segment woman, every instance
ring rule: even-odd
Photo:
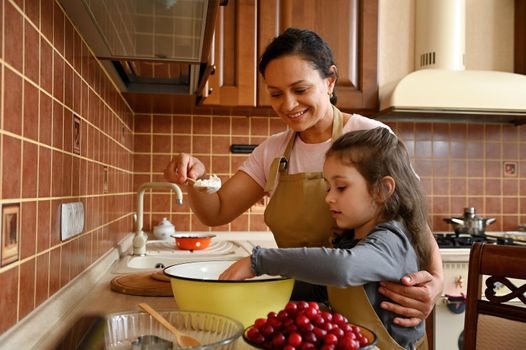
[[[378,283],[382,280],[398,280],[405,274],[418,271],[419,266],[428,266],[430,246],[426,233],[427,223],[426,201],[420,181],[413,170],[404,144],[386,128],[353,131],[345,134],[333,143],[327,154],[323,171],[328,190],[325,199],[339,228],[345,230],[345,234],[335,242],[335,249],[314,247],[266,249],[258,247],[254,248],[251,256],[241,259],[229,267],[219,278],[226,280],[237,280],[250,278],[263,274],[287,276],[295,279],[329,286],[329,303],[333,309],[347,317],[351,322],[373,330],[378,336],[378,348],[383,349],[427,349],[424,322],[411,328],[393,326],[392,320],[396,315],[379,308],[379,304],[386,298],[378,294]]]
[[[289,130],[272,136],[257,147],[240,169],[213,195],[197,192],[191,186],[187,186],[190,206],[202,223],[212,226],[222,225],[232,221],[247,210],[265,195],[271,197],[265,213],[265,221],[272,231],[280,247],[305,246],[324,246],[329,244],[327,234],[335,226],[324,198],[326,189],[321,172],[325,153],[336,138],[349,131],[386,126],[381,123],[362,116],[342,113],[332,105],[337,101],[334,91],[337,78],[337,71],[331,51],[325,41],[312,31],[289,28],[271,42],[261,57],[259,70],[265,80],[271,99],[272,108],[287,125]],[[423,271],[407,275],[402,279],[402,284],[382,282],[379,291],[394,301],[381,303],[383,308],[408,318],[394,318],[395,324],[413,327],[428,316],[442,290],[442,267],[437,245],[433,242],[433,253],[430,266]],[[189,177],[195,179],[205,176],[205,168],[201,161],[187,154],[180,154],[172,160],[165,171],[166,180],[184,185]],[[429,240],[434,240],[429,230]]]

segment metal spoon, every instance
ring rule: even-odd
[[[177,342],[180,346],[185,347],[193,347],[200,346],[201,342],[194,338],[190,336],[183,333],[176,328],[167,320],[150,306],[145,303],[141,303],[137,305],[149,314],[166,328],[174,334]]]

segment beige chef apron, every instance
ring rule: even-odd
[[[344,288],[340,288],[329,286],[327,288],[328,292],[329,302],[334,311],[338,312],[348,318],[349,322],[368,328],[376,334],[378,338],[377,347],[382,350],[405,350],[391,337],[373,308],[368,298],[363,286],[355,286]],[[424,333],[424,336],[416,343],[416,350],[428,350],[427,337]]]
[[[327,187],[324,181],[322,172],[312,172],[292,174],[288,174],[288,162],[296,138],[299,133],[293,133],[289,141],[283,156],[273,160],[264,192],[269,192],[273,189],[279,173],[278,184],[268,204],[264,214],[265,222],[272,232],[279,247],[299,247],[308,246],[317,247],[328,246],[331,231],[335,225],[335,221],[331,217],[328,205],[325,201]],[[340,111],[333,105],[333,121],[332,140],[336,140],[342,134],[343,126],[343,118]]]

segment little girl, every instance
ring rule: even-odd
[[[334,248],[290,248],[274,249],[254,248],[252,255],[236,262],[221,275],[221,279],[234,280],[250,278],[261,274],[280,275],[315,284],[327,285],[330,305],[336,311],[345,315],[350,321],[373,330],[379,337],[378,347],[382,349],[426,349],[424,321],[414,328],[400,327],[392,322],[393,318],[399,316],[380,308],[380,303],[387,298],[378,293],[379,281],[399,281],[401,277],[409,273],[418,271],[427,264],[431,249],[429,240],[420,233],[427,231],[425,200],[420,181],[411,166],[407,151],[403,143],[385,127],[349,132],[338,139],[327,152],[323,172],[328,188],[326,199],[336,223],[343,233],[333,241]]]

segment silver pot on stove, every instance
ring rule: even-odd
[[[448,223],[453,225],[456,234],[467,234],[477,236],[485,236],[486,227],[497,220],[494,218],[484,218],[476,215],[475,208],[469,207],[464,209],[464,217],[457,217],[445,218],[444,220]]]

